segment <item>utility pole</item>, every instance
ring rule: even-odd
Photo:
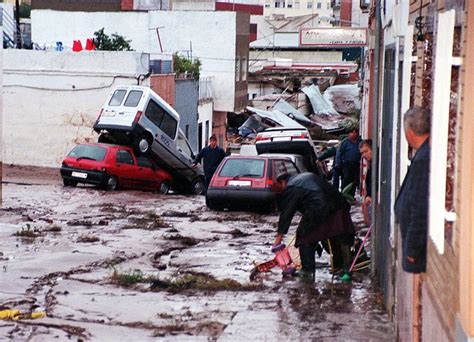
[[[21,30],[20,27],[20,7],[19,0],[15,0],[15,14],[16,28],[15,33],[16,31],[16,38],[17,48],[22,48]]]

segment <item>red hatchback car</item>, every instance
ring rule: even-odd
[[[133,149],[125,146],[114,145],[99,143],[89,143],[87,144],[79,144],[66,156],[62,163],[60,171],[65,186],[75,186],[79,183],[83,183],[96,185],[108,190],[114,190],[118,188],[137,188],[151,190],[156,190],[163,194],[169,191],[172,181],[172,176],[166,171],[158,167],[149,159],[143,156],[135,156]]]
[[[206,204],[211,209],[219,209],[233,207],[244,207],[261,210],[270,211],[276,207],[276,195],[278,190],[276,186],[276,173],[279,167],[283,164],[290,175],[300,173],[297,167],[290,158],[279,156],[236,156],[228,156],[221,162],[212,179],[206,194]]]

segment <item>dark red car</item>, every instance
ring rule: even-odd
[[[172,176],[166,171],[158,167],[149,158],[142,156],[136,156],[132,148],[123,146],[99,143],[78,144],[63,160],[60,172],[65,186],[75,186],[79,183],[93,184],[108,190],[114,190],[118,188],[135,188],[151,190],[156,190],[163,194],[169,191],[172,181]]]
[[[301,172],[290,158],[282,156],[236,156],[228,156],[221,162],[212,179],[206,194],[206,204],[211,209],[218,209],[236,207],[243,207],[266,211],[272,211],[276,206],[276,196],[279,189],[276,187],[276,173],[279,167],[283,165],[291,176]]]

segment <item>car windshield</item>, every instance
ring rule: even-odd
[[[264,174],[265,161],[260,159],[244,159],[241,158],[237,159],[228,159],[221,170],[219,175],[223,177],[262,177]]]
[[[78,159],[86,159],[98,161],[103,161],[105,157],[106,153],[106,148],[98,146],[86,145],[78,145],[70,152],[68,156],[71,157]]]

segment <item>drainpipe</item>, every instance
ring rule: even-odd
[[[374,75],[377,75],[373,81],[372,107],[373,109],[372,122],[372,139],[374,152],[372,156],[372,194],[378,194],[378,154],[379,146],[378,142],[379,134],[379,121],[380,75],[382,75],[380,68],[380,58],[381,46],[383,43],[382,37],[381,14],[381,1],[375,1],[376,5],[375,12],[376,23],[375,28],[374,68]],[[377,248],[378,232],[377,212],[379,212],[378,208],[377,201],[373,201],[374,205],[372,207],[371,218],[374,243],[374,247]],[[377,253],[374,253],[372,260],[372,273],[374,273],[375,268],[375,264],[377,257]]]

